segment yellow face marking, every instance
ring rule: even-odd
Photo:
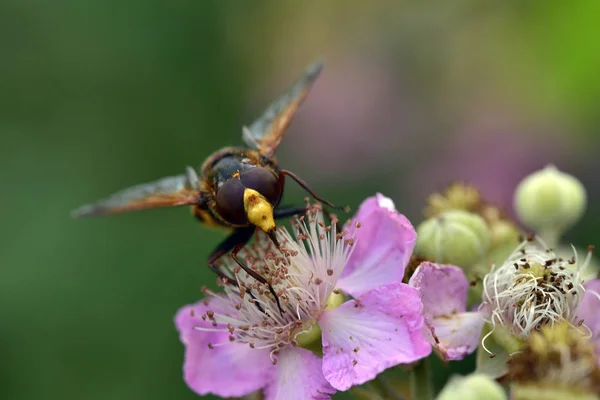
[[[240,179],[240,175],[239,171],[236,171],[232,176],[232,178],[240,180],[238,179]]]
[[[246,188],[244,192],[244,208],[248,221],[262,230],[267,233],[275,228],[275,224],[273,216],[273,207],[265,197],[255,190]]]

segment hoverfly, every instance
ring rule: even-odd
[[[286,176],[294,180],[315,199],[335,209],[342,209],[321,198],[300,178],[288,170],[280,169],[274,155],[290,123],[323,67],[323,63],[319,61],[307,67],[304,73],[285,94],[268,106],[261,116],[248,127],[242,128],[242,139],[247,147],[228,147],[218,150],[206,159],[198,173],[193,167],[187,167],[185,174],[163,178],[155,181],[127,188],[95,203],[82,206],[73,212],[74,217],[96,216],[161,207],[191,206],[193,215],[201,222],[207,225],[232,229],[230,235],[218,245],[208,258],[208,266],[222,278],[235,282],[223,274],[215,264],[219,258],[230,252],[234,260],[250,275],[260,282],[269,286],[269,290],[277,298],[273,289],[266,279],[240,261],[237,256],[242,247],[250,240],[257,228],[265,232],[279,249],[279,245],[275,232],[276,227],[275,220],[303,213],[306,207],[280,207]]]

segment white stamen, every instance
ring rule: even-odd
[[[349,235],[337,235],[335,223],[330,227],[325,227],[321,209],[316,206],[308,207],[306,215],[292,223],[296,232],[293,238],[283,227],[276,231],[283,251],[277,250],[266,234],[258,231],[255,243],[244,247],[237,257],[246,265],[268,280],[277,294],[281,305],[281,312],[267,286],[258,282],[229,257],[223,257],[222,270],[236,281],[238,285],[229,284],[224,287],[226,297],[209,293],[211,302],[217,302],[214,310],[197,317],[213,323],[214,327],[196,326],[196,330],[208,332],[230,332],[230,339],[224,342],[210,345],[214,347],[234,342],[247,344],[256,349],[271,349],[271,360],[277,362],[277,351],[285,346],[297,344],[295,337],[302,333],[310,332],[327,305],[327,299],[332,293],[354,247],[346,241],[353,240]]]

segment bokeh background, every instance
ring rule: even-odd
[[[0,4],[0,198],[0,399],[195,399],[180,377],[183,351],[171,319],[179,307],[199,298],[202,284],[214,285],[214,278],[203,265],[207,254],[225,235],[196,224],[186,209],[169,209],[94,220],[71,220],[69,210],[129,185],[181,172],[186,165],[198,166],[214,149],[240,142],[241,126],[249,123],[317,57],[323,57],[328,64],[278,151],[281,164],[305,178],[327,199],[356,207],[363,198],[379,191],[395,199],[398,208],[417,223],[427,195],[457,178],[478,184],[486,197],[510,209],[514,185],[524,176],[550,162],[582,179],[589,191],[589,208],[585,217],[568,238],[578,245],[600,242],[600,191],[598,145],[600,126],[600,1],[497,2],[460,0],[450,2],[333,0],[296,2],[142,1],[3,0]],[[287,202],[301,201],[305,193],[289,184]]]

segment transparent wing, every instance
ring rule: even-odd
[[[322,61],[317,61],[306,68],[304,73],[287,92],[271,104],[269,106],[258,119],[253,122],[250,127],[243,129],[243,139],[246,144],[252,148],[258,149],[261,154],[267,157],[272,157],[293,117],[321,71],[324,65]]]
[[[79,217],[98,216],[117,213],[162,207],[170,207],[195,204],[203,197],[199,189],[199,180],[197,174],[192,168],[188,167],[186,174],[163,178],[155,181],[134,186],[115,193],[108,197],[91,204],[84,205],[72,212],[72,217]]]

